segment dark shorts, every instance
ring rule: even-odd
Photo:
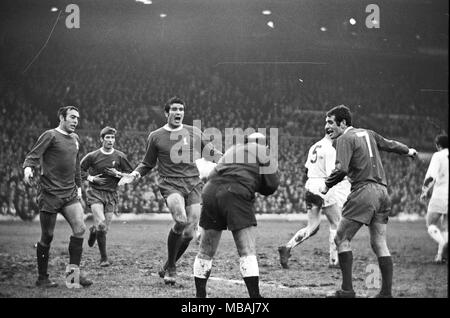
[[[184,198],[186,206],[201,203],[201,194],[203,183],[199,177],[173,178],[175,177],[160,177],[158,181],[161,194],[167,202],[168,196],[174,193],[179,193]]]
[[[305,201],[307,209],[311,209],[313,204],[314,205],[318,207],[321,208],[324,202],[323,198],[318,195],[311,192],[307,190],[305,194]]]
[[[209,181],[203,189],[202,196],[203,203],[201,211],[200,221],[199,225],[206,230],[211,229],[219,231],[226,230],[227,228],[231,231],[235,231],[252,226],[257,226],[254,208],[255,195],[242,185],[238,183],[224,183],[220,181]]]
[[[117,192],[106,191],[100,190],[90,187],[86,192],[87,200],[87,204],[90,208],[94,204],[102,204],[104,207],[104,213],[114,213],[116,209],[118,201],[118,197]]]
[[[80,201],[78,197],[77,189],[75,186],[74,189],[69,191],[68,193],[63,195],[59,194],[55,194],[51,192],[44,190],[40,189],[39,191],[37,200],[38,202],[39,211],[51,213],[61,213],[63,209],[67,206],[71,205]]]
[[[385,224],[387,224],[391,208],[391,202],[386,187],[380,184],[374,183],[369,183],[364,185],[363,185],[350,193],[343,207],[342,213],[342,217],[362,223],[366,225],[369,225],[374,222]]]

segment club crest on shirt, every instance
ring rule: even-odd
[[[115,165],[116,161],[112,161],[112,166],[115,167]]]
[[[75,144],[78,151],[79,149],[79,144],[77,140],[75,140]]]

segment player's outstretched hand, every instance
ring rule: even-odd
[[[106,170],[105,168],[105,173],[113,177],[120,178],[123,176],[123,173],[114,168],[107,168]]]
[[[99,174],[95,176],[88,176],[88,178],[87,178],[89,182],[99,185],[104,185],[107,181],[107,179],[101,177],[101,174]]]
[[[33,176],[33,171],[31,167],[26,167],[24,170],[24,182],[29,186],[33,185],[31,184],[34,174]]]
[[[135,180],[139,179],[140,175],[137,171],[134,171],[129,174],[126,174],[124,173],[118,184],[120,186],[127,184],[133,183]]]
[[[414,159],[417,158],[418,154],[417,150],[413,149],[415,148],[410,148],[408,153],[408,157],[409,156]]]

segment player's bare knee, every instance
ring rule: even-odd
[[[173,230],[174,232],[179,234],[183,234],[183,233],[185,229],[188,224],[187,220],[175,220],[175,225],[174,223]]]
[[[86,231],[86,225],[83,223],[79,225],[75,227],[74,227],[73,231],[73,235],[76,237],[83,237]]]
[[[104,222],[100,222],[98,225],[97,229],[100,231],[104,231],[105,232],[107,231],[107,227],[105,223]]]
[[[41,238],[40,243],[45,246],[49,246],[51,243],[53,239],[53,235],[51,235],[45,232],[44,232],[41,234]]]

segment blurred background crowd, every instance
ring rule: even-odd
[[[81,120],[77,131],[81,138],[81,155],[100,147],[99,130],[108,124],[118,129],[116,148],[126,153],[133,165],[137,165],[144,155],[148,133],[164,124],[163,104],[170,96],[177,95],[186,100],[185,123],[191,124],[194,119],[201,120],[202,129],[214,127],[223,132],[225,128],[279,128],[278,152],[280,163],[281,185],[276,194],[267,198],[258,197],[255,208],[260,213],[305,213],[303,178],[304,165],[309,147],[323,136],[325,112],[332,106],[344,103],[354,111],[354,125],[375,130],[387,138],[397,139],[424,152],[433,152],[433,139],[445,122],[439,115],[445,113],[445,95],[433,94],[429,96],[417,92],[416,74],[411,73],[408,80],[404,79],[405,70],[399,71],[400,75],[391,69],[389,60],[377,66],[379,73],[372,76],[363,68],[364,63],[355,61],[340,67],[336,63],[317,74],[307,69],[301,73],[270,66],[264,69],[249,67],[208,67],[208,60],[198,60],[194,57],[164,60],[164,56],[142,58],[137,61],[124,60],[118,50],[87,58],[85,54],[66,55],[56,59],[43,60],[21,80],[20,84],[5,81],[0,99],[0,146],[2,150],[0,161],[0,197],[2,214],[20,214],[27,218],[37,212],[35,200],[37,188],[26,187],[22,181],[23,173],[21,166],[25,156],[39,135],[46,129],[57,126],[56,105],[72,104],[79,107]],[[428,160],[413,161],[398,156],[386,154],[383,158],[389,182],[389,189],[393,203],[393,215],[401,212],[423,214],[426,208],[418,199]],[[149,213],[168,212],[157,187],[155,170],[138,184],[119,189],[119,213]],[[340,76],[349,71],[349,67],[358,67],[358,77],[346,80]]]

